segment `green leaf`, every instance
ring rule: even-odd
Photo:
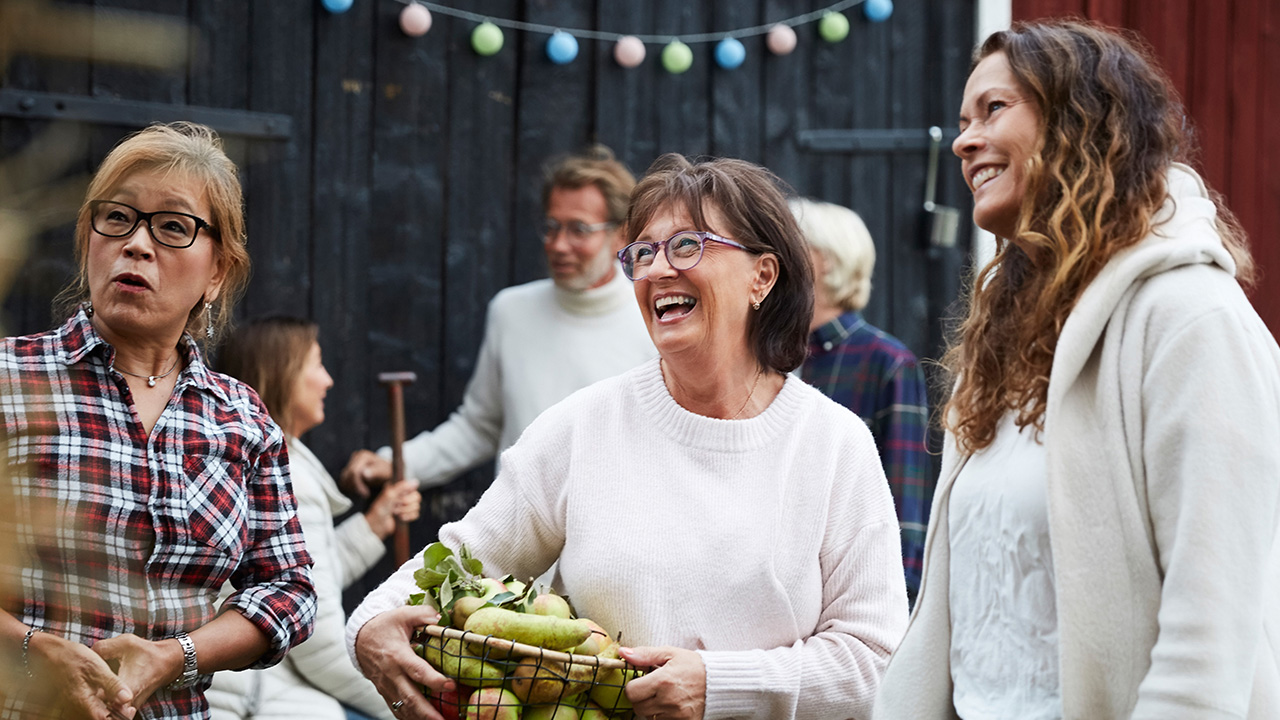
[[[439,607],[447,612],[452,609],[454,597],[454,592],[451,583],[444,583],[440,588]]]
[[[462,567],[470,574],[477,576],[483,576],[483,566],[482,562],[472,556],[469,549],[465,544],[460,547],[459,553]]]
[[[442,543],[437,541],[428,546],[423,552],[424,566],[428,568],[435,568],[445,559],[453,556],[453,551]]]
[[[489,602],[496,606],[500,606],[515,600],[518,596],[514,593],[508,591],[504,591],[489,599]]]
[[[426,595],[425,593],[415,593],[410,595],[407,605],[416,606],[423,605]]]

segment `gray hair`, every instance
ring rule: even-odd
[[[825,262],[825,272],[820,281],[832,302],[847,311],[860,311],[867,305],[870,296],[875,259],[875,247],[868,229],[858,214],[852,210],[835,204],[804,198],[792,198],[789,204],[803,235],[810,248],[817,251]]]

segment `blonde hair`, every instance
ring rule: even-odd
[[[185,330],[198,340],[211,344],[228,329],[232,321],[234,305],[247,285],[250,273],[250,259],[246,246],[242,191],[236,167],[224,152],[220,138],[211,128],[188,122],[152,125],[125,138],[107,155],[90,183],[77,219],[75,241],[78,270],[76,277],[54,300],[55,322],[75,312],[76,306],[89,299],[87,255],[91,225],[89,201],[109,197],[133,174],[149,171],[173,172],[202,183],[210,209],[215,261],[224,274],[220,295],[213,303],[211,324],[204,316],[204,298],[191,308]],[[206,338],[205,325],[213,325],[214,338]]]
[[[631,193],[636,183],[635,177],[615,156],[607,146],[596,144],[579,153],[555,158],[547,165],[542,193],[542,204],[544,212],[548,207],[552,190],[559,188],[574,190],[593,184],[605,198],[608,222],[620,224],[626,220]]]
[[[311,321],[285,316],[274,316],[254,320],[232,333],[220,351],[219,370],[245,383],[255,390],[278,425],[288,433],[293,433],[292,401],[293,395],[311,349],[318,340],[318,326]]]
[[[1015,412],[1017,425],[1043,431],[1051,368],[1060,332],[1079,296],[1113,256],[1147,237],[1167,196],[1166,178],[1173,161],[1188,157],[1192,144],[1185,128],[1185,113],[1172,84],[1139,41],[1095,25],[1069,21],[1019,23],[988,38],[974,55],[974,65],[995,53],[1003,53],[1014,76],[1041,113],[1040,148],[1028,161],[1026,186],[1013,238],[1004,238],[993,260],[978,273],[966,315],[944,358],[943,366],[958,382],[942,417],[962,448],[972,452],[989,446],[1000,419],[1006,412]],[[1254,274],[1244,234],[1216,193],[1219,235],[1237,263],[1237,280],[1247,288]]]
[[[876,253],[873,240],[862,218],[851,209],[831,203],[804,198],[792,198],[790,205],[802,233],[809,246],[818,252],[825,262],[825,272],[821,281],[827,295],[834,304],[846,311],[860,311],[869,303]]]

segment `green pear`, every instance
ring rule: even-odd
[[[574,707],[562,704],[555,705],[528,706],[523,715],[523,720],[579,720],[579,713]]]
[[[627,669],[611,669],[602,674],[591,688],[589,694],[591,701],[610,713],[617,713],[623,711],[630,710],[632,706],[625,692],[625,684],[640,675],[638,671]]]

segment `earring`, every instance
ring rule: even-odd
[[[205,311],[207,318],[206,335],[209,340],[213,339],[215,332],[212,313],[211,311],[212,307],[211,303],[205,302]]]
[[[93,306],[92,301],[86,301],[84,305],[85,312],[87,317],[92,318],[94,314],[94,310]]]
[[[760,302],[754,302],[753,305],[753,309],[757,311],[759,311],[761,306]]]

